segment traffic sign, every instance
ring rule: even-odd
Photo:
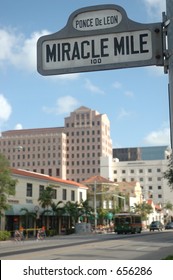
[[[115,5],[100,5],[80,9],[71,14],[66,26],[60,31],[50,35],[42,36],[37,43],[37,69],[40,74],[45,75],[53,75],[92,71],[114,69],[154,65],[163,66],[163,48],[162,23],[145,24],[137,23],[129,19],[125,11],[122,7]]]

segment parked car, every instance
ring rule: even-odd
[[[173,229],[173,222],[168,222],[165,227],[165,229]]]
[[[159,221],[154,221],[150,224],[149,229],[150,231],[159,230],[157,231],[162,230],[164,229],[164,225]]]

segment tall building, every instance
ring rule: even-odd
[[[171,154],[171,149],[167,146],[158,146],[154,147],[148,147],[134,148],[131,150],[138,149],[141,155],[140,159],[126,160],[124,156],[120,157],[120,159],[114,157],[110,164],[110,158],[101,158],[101,164],[100,168],[101,170],[100,175],[106,178],[110,178],[115,182],[132,182],[136,181],[140,183],[142,190],[143,194],[143,198],[147,200],[152,199],[155,204],[161,203],[164,207],[168,201],[173,204],[173,193],[168,185],[166,180],[163,175],[166,170],[167,170],[170,156]],[[122,154],[123,154],[122,150],[126,151],[130,148],[121,149]]]
[[[0,153],[4,154],[10,163],[11,167],[19,169],[23,169],[58,177],[65,179],[66,177],[66,135],[64,132],[64,128],[40,128],[38,129],[30,129],[14,130],[3,132],[0,138]]]
[[[24,169],[40,173],[58,177],[69,180],[73,180],[79,182],[84,180],[92,176],[100,173],[100,156],[112,156],[112,144],[110,136],[110,123],[106,114],[99,114],[98,112],[82,106],[70,114],[70,116],[65,119],[65,126],[61,127],[30,129],[14,130],[2,132],[0,139],[0,153],[4,154],[9,160],[11,167],[20,169]]]
[[[80,107],[80,108],[71,113],[69,117],[65,118],[65,131],[67,139],[66,145],[67,161],[67,166],[66,170],[67,174],[67,179],[78,181],[76,182],[83,181],[92,176],[100,174],[100,157],[104,156],[108,157],[112,155],[112,143],[110,135],[110,123],[108,118],[106,114],[100,114],[96,111],[92,111],[92,110],[85,107]]]
[[[139,148],[133,147],[135,148],[114,148],[113,151],[113,156],[114,160],[116,158],[120,160],[121,161],[129,161],[140,160],[141,158],[141,152],[140,148]]]
[[[150,146],[146,147],[139,147],[121,148],[114,148],[113,151],[113,158],[116,159],[116,158],[120,161],[126,161],[145,160],[161,160],[165,159],[166,152],[168,152],[168,159],[169,157],[169,150],[170,150],[168,146]]]

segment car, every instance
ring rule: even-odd
[[[168,222],[165,227],[165,229],[173,229],[173,222]]]
[[[149,229],[150,231],[159,230],[157,231],[162,230],[164,229],[164,225],[159,221],[154,221],[150,224]]]

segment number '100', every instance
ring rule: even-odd
[[[101,62],[101,58],[96,59],[96,58],[92,59],[91,60],[91,64],[100,64]]]

